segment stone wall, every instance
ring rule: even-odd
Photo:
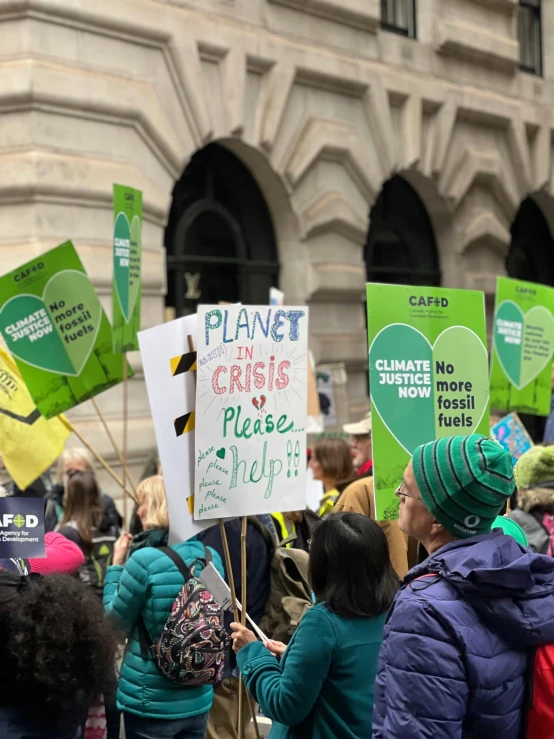
[[[0,254],[2,273],[70,237],[74,241],[109,313],[111,309],[111,270],[112,182],[130,183],[144,191],[144,256],[143,327],[162,322],[165,281],[163,234],[173,188],[195,150],[214,140],[228,147],[249,166],[267,199],[278,239],[282,287],[289,301],[310,304],[312,349],[318,361],[347,363],[352,416],[367,406],[367,351],[362,306],[365,278],[363,255],[370,207],[388,177],[399,172],[414,186],[428,209],[436,233],[444,285],[482,289],[492,296],[496,275],[503,273],[511,225],[522,198],[538,191],[553,195],[552,168],[554,17],[545,11],[545,80],[519,73],[515,0],[418,0],[418,41],[380,31],[379,0],[141,0],[0,0]],[[138,352],[130,357],[136,372],[131,391],[129,443],[135,473],[155,444]],[[74,411],[72,418],[102,452],[112,459],[110,447],[89,403]],[[98,399],[117,436],[121,436],[121,393],[117,388]]]

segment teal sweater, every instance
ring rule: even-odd
[[[333,614],[322,604],[318,604],[306,613],[280,662],[259,642],[249,644],[238,653],[238,663],[248,689],[259,703],[264,714],[275,723],[270,734],[270,739],[371,739],[372,729],[373,689],[385,618],[385,614],[376,618],[346,619]]]
[[[141,614],[152,641],[157,640],[170,613],[175,599],[184,583],[183,577],[168,556],[154,547],[146,547],[133,553],[124,567],[114,566],[108,568],[104,593],[104,606],[107,613],[117,618],[118,624],[130,637],[122,665],[117,696],[117,705],[120,710],[148,718],[174,720],[202,714],[210,710],[213,698],[212,686],[193,688],[179,687],[161,674],[151,659],[142,659],[138,636],[137,621]],[[196,559],[204,556],[204,546],[196,541],[187,541],[173,547],[189,566]],[[210,548],[214,565],[223,577],[223,569],[219,555]]]

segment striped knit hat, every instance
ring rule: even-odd
[[[465,538],[489,532],[496,518],[515,489],[511,456],[498,443],[480,435],[475,434],[470,436],[457,436],[428,443],[416,449],[413,456],[413,466],[415,478],[425,505],[440,524],[456,537]]]

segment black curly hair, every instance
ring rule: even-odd
[[[102,606],[96,594],[78,580],[67,575],[58,575],[19,577],[0,570],[0,684],[14,687],[23,686],[33,703],[45,702],[66,709],[87,704],[90,699],[103,692],[106,680],[112,675],[117,638],[112,626],[104,617]]]

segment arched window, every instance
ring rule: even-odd
[[[440,285],[441,277],[438,255],[433,228],[426,209],[416,192],[401,176],[395,176],[385,184],[370,214],[370,226],[365,249],[365,258],[368,282],[436,286]]]
[[[512,239],[506,262],[507,271],[509,276],[518,279],[550,285],[554,286],[554,243],[549,227],[541,209],[531,196],[523,201],[511,229]]]
[[[271,216],[259,187],[247,168],[231,153],[222,146],[211,144],[194,155],[173,192],[173,201],[165,234],[165,244],[167,252],[168,286],[166,305],[174,307],[177,317],[195,313],[198,303],[239,302],[254,304],[268,304],[270,286],[277,286],[279,268],[276,243]]]

